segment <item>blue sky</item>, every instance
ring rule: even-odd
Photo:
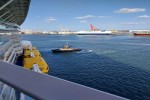
[[[71,30],[89,30],[89,24],[92,24],[91,23],[96,27],[103,30],[125,29],[150,29],[150,8],[149,3],[150,5],[150,0],[31,0],[31,2],[29,12],[27,17],[25,21],[21,26],[22,29],[29,29],[43,31],[56,31],[61,29],[61,27],[67,28]]]

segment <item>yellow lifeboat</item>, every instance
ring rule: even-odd
[[[24,56],[23,54],[24,59],[23,63],[23,67],[28,69],[32,69],[34,64],[37,64],[42,73],[47,73],[49,70],[49,68],[47,64],[43,58],[42,58],[40,53],[35,47],[32,47],[28,48],[24,48]]]
[[[32,56],[32,52],[33,53],[35,57],[40,56],[41,58],[41,55],[37,49],[35,47],[34,49],[24,50],[24,57],[26,58],[27,57],[31,57]]]
[[[24,68],[31,69],[32,69],[33,65],[36,64],[37,64],[39,68],[42,72],[43,73],[48,73],[49,69],[48,65],[47,64],[43,58],[38,56],[36,57],[26,58],[25,57],[23,62],[24,66],[23,64]]]

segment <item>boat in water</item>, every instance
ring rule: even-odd
[[[79,31],[75,33],[78,35],[111,35],[112,32],[111,31],[101,30],[97,29],[96,27],[91,24],[90,25],[90,31]]]
[[[134,36],[150,36],[150,33],[133,33]]]
[[[24,51],[23,56],[23,66],[24,68],[33,70],[35,65],[37,65],[35,66],[39,68],[38,69],[40,72],[45,74],[48,73],[49,69],[49,67],[45,60],[43,59],[40,53],[36,48],[37,47],[32,47],[31,43],[30,42],[30,41],[27,42],[29,43],[28,45],[26,41],[26,45],[24,42],[23,47],[24,47],[23,50]],[[30,47],[27,47],[28,46]]]
[[[135,36],[150,36],[150,30],[131,30],[130,32]]]
[[[58,48],[50,50],[54,53],[58,53],[69,52],[81,51],[83,49],[77,48],[72,48],[68,45],[64,45],[62,48]]]

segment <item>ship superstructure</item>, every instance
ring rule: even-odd
[[[29,7],[30,1],[31,0],[0,0],[0,61],[7,62],[5,63],[15,64],[19,56],[23,54],[22,43],[21,44],[22,39],[20,33],[20,26],[24,21],[27,15]],[[14,100],[18,99],[16,96],[16,94],[15,89],[1,82],[0,83],[0,100]],[[1,65],[0,67],[2,67]],[[10,74],[11,76],[11,73]]]

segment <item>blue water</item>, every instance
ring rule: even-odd
[[[49,74],[58,77],[81,84],[100,90],[121,96],[129,99],[136,100],[150,100],[150,37],[144,37],[122,36],[86,36],[66,35],[23,35],[23,40],[30,40],[34,46],[38,48],[41,54],[46,61],[50,67]],[[53,54],[51,51],[52,48],[62,47],[67,41],[73,47],[81,48],[84,49],[80,52],[67,53]]]

